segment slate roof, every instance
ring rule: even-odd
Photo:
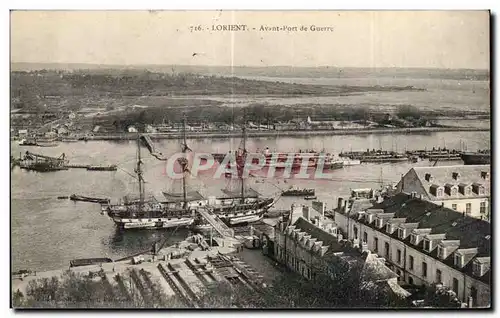
[[[307,221],[306,219],[299,217],[294,224],[296,228],[305,232],[313,238],[323,242],[323,246],[329,246],[329,247],[324,256],[327,259],[332,259],[332,261],[338,261],[339,259],[350,264],[362,262],[362,269],[361,274],[368,280],[376,282],[385,281],[399,276],[386,266],[385,263],[379,260],[376,255],[369,252],[362,253],[357,249],[345,245],[339,242],[336,237]],[[334,254],[341,252],[343,253],[338,256]]]
[[[327,250],[326,254],[329,254],[339,252],[344,248],[338,241],[336,237],[311,223],[302,217],[299,217],[293,225],[295,225],[296,229],[300,229],[301,231],[305,232],[313,238],[315,238],[318,240],[316,242],[322,241],[324,246],[329,246],[328,250]]]
[[[460,240],[460,249],[473,248],[478,248],[478,253],[475,257],[491,257],[491,238],[485,238],[491,235],[491,225],[489,222],[470,217],[464,214],[418,198],[413,198],[409,195],[402,193],[387,198],[381,203],[374,203],[373,207],[383,209],[387,213],[394,213],[396,218],[406,218],[406,223],[419,223],[419,228],[431,228],[430,234],[446,234],[446,240]],[[490,271],[481,277],[472,276],[472,259],[462,270],[454,265],[453,253],[450,253],[446,259],[440,261],[457,270],[486,283],[490,285]],[[403,240],[399,239],[395,230],[393,234],[386,233],[385,228],[379,229],[375,227],[375,221],[367,225],[392,237],[421,252],[437,259],[437,247],[430,253],[423,249],[423,240],[416,246],[410,243],[410,236]],[[361,222],[368,223],[363,220],[358,220]],[[350,216],[357,219],[356,215]]]
[[[458,199],[481,197],[485,197],[489,195],[490,191],[490,179],[483,179],[481,175],[482,170],[490,173],[490,165],[455,165],[453,166],[420,167],[411,168],[413,169],[419,179],[431,200]],[[458,185],[462,184],[471,185],[474,183],[478,183],[483,185],[485,189],[485,195],[479,195],[471,191],[471,195],[467,195],[463,194],[458,191],[456,196],[452,196],[444,192],[444,196],[438,198],[429,192],[430,187],[434,185],[440,186],[451,185]],[[459,175],[459,180],[453,179],[453,173],[458,171]],[[425,177],[428,172],[432,177],[432,181],[427,181]]]

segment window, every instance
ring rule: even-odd
[[[457,210],[457,204],[452,204],[452,208],[453,210]]]
[[[431,247],[431,243],[430,240],[424,240],[424,250],[429,251],[430,251]]]
[[[485,189],[484,191],[484,187],[480,186],[479,189],[479,195],[484,195]]]
[[[399,248],[397,251],[397,262],[400,263],[401,263],[401,251]]]
[[[451,190],[451,194],[452,196],[456,196],[457,194],[457,189],[456,188],[452,188]]]
[[[465,190],[465,195],[467,196],[471,196],[471,187],[466,187]]]
[[[471,296],[473,300],[473,304],[475,304],[477,299],[477,290],[473,285],[470,290],[470,298]]]
[[[470,215],[471,213],[471,203],[466,203],[466,214]]]
[[[438,188],[437,191],[437,196],[439,197],[443,196],[443,189],[442,188]]]
[[[444,259],[445,257],[445,249],[443,247],[439,246],[437,248],[437,254],[438,258]]]
[[[424,278],[427,277],[427,264],[426,262],[422,262],[422,275]]]
[[[486,202],[481,202],[480,205],[480,212],[481,214],[485,214],[486,212]]]
[[[412,277],[409,277],[408,281],[410,285],[413,285],[414,284],[413,279]]]
[[[417,244],[417,240],[418,236],[414,234],[411,234],[410,237],[410,241],[411,243],[416,245]]]
[[[358,239],[358,231],[357,227],[355,227],[353,228],[354,232],[354,239]]]
[[[461,269],[462,265],[462,256],[458,254],[455,254],[455,266],[460,267]]]
[[[367,232],[364,232],[363,235],[363,242],[366,243],[367,243],[368,239],[368,235]]]
[[[454,278],[453,279],[453,291],[454,291],[456,295],[458,295],[459,283],[458,279]]]
[[[391,233],[392,233],[392,225],[391,224],[387,224],[386,227],[386,232]]]
[[[390,246],[389,248],[389,243],[385,242],[385,257],[388,258],[389,258],[389,252]]]
[[[441,270],[437,269],[436,272],[436,283],[442,283],[442,274]]]
[[[413,256],[409,256],[409,269],[412,270],[414,269],[414,258]]]
[[[483,275],[482,264],[475,262],[473,264],[473,271],[474,275],[481,277]]]
[[[374,252],[378,252],[378,238],[374,238]]]

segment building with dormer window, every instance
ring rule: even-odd
[[[465,214],[425,200],[415,194],[410,195],[399,193],[393,196],[386,197],[383,201],[350,199],[350,200],[339,199],[339,205],[333,212],[334,220],[338,227],[337,232],[346,235],[347,239],[355,244],[360,244],[353,235],[353,228],[357,228],[360,232],[366,233],[365,240],[367,248],[385,259],[388,265],[399,277],[400,284],[426,285],[443,284],[455,292],[458,299],[472,307],[485,307],[490,305],[491,270],[490,266],[491,250],[491,224],[487,221],[471,217]]]
[[[423,199],[460,212],[464,212],[469,216],[486,220],[490,220],[490,165],[466,165],[462,166],[457,165],[453,166],[421,167],[415,167],[411,169],[403,176],[397,186],[397,192],[409,194],[414,193]]]
[[[338,233],[336,224],[322,215],[318,215],[308,207],[293,205],[290,216],[281,221],[275,226],[274,235],[274,255],[276,260],[307,279],[314,281],[319,272],[333,275],[339,264],[348,264],[348,267],[361,265],[362,270],[359,274],[366,278],[366,282],[373,283],[388,289],[397,295],[405,298],[410,294],[397,284],[397,276],[391,269],[385,265],[385,260],[370,252],[366,244],[358,244],[354,247]],[[363,238],[362,232],[352,232],[359,238]]]

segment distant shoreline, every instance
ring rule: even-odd
[[[421,127],[417,128],[367,129],[324,130],[308,130],[278,131],[274,130],[266,131],[247,131],[247,137],[298,137],[348,135],[386,134],[416,134],[421,133],[444,132],[475,131],[490,131],[490,128],[466,127]],[[225,138],[237,138],[241,137],[241,131],[219,131],[217,132],[187,132],[186,139]],[[89,136],[88,141],[97,140],[133,140],[137,138],[137,133],[112,133],[108,134]],[[178,139],[182,137],[181,132],[170,132],[166,133],[146,133],[153,139]]]

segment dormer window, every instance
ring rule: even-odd
[[[383,224],[383,219],[380,218],[376,220],[376,225],[378,228],[382,228]]]
[[[443,195],[443,188],[438,188],[437,191],[437,197],[442,197]]]
[[[386,232],[389,232],[387,233],[392,234],[394,230],[394,225],[390,224],[387,224],[386,227]]]
[[[481,178],[487,180],[489,179],[489,172],[487,171],[481,171]]]
[[[456,196],[457,194],[457,188],[456,187],[452,187],[451,190],[451,194],[452,196]]]
[[[457,253],[455,253],[454,262],[455,266],[461,268],[463,267],[463,256]]]
[[[481,277],[484,275],[483,271],[484,271],[483,267],[484,268],[483,264],[482,264],[478,262],[474,262],[473,265],[473,274],[476,276]]]
[[[474,183],[472,186],[474,193],[475,193],[479,195],[484,195],[484,187],[483,185],[478,183]]]
[[[406,231],[405,229],[399,228],[398,231],[398,236],[400,239],[404,239],[405,237]]]
[[[372,223],[373,219],[373,214],[367,214],[366,216],[366,220],[368,224]]]
[[[424,250],[425,250],[429,252],[431,251],[432,243],[430,240],[425,239],[424,242]]]
[[[437,249],[437,254],[438,258],[443,259],[446,257],[446,249],[444,247],[440,246],[438,246]]]
[[[417,245],[418,240],[418,236],[414,234],[411,234],[410,236],[410,240],[411,244],[416,245]]]
[[[466,187],[465,188],[465,195],[467,196],[471,196],[472,192],[472,191],[470,186]]]

